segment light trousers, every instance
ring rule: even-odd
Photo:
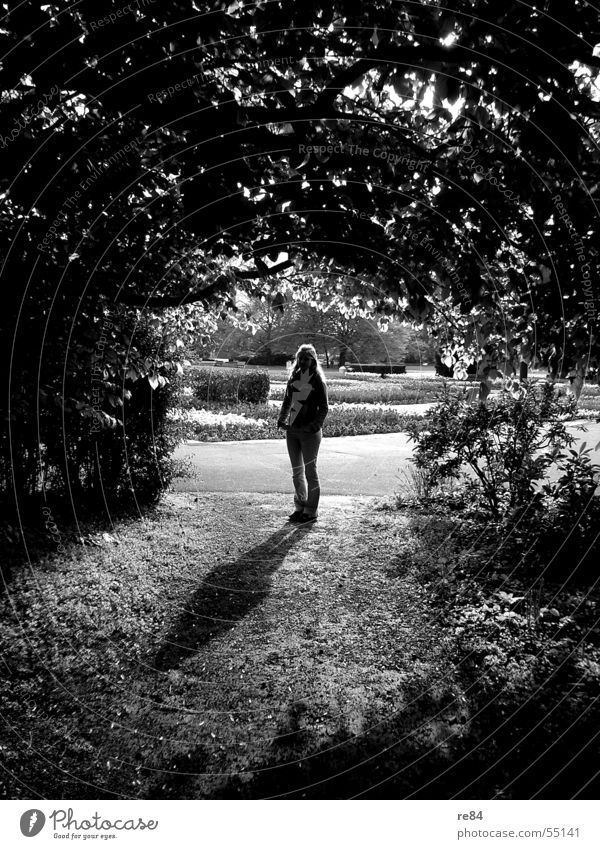
[[[292,476],[295,493],[294,498],[295,509],[313,517],[318,516],[318,507],[320,495],[320,485],[317,468],[317,459],[322,437],[322,429],[313,434],[288,427],[286,434],[286,443],[292,467]]]

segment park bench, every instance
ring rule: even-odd
[[[375,373],[383,377],[388,374],[406,374],[406,365],[403,363],[347,363],[346,368],[348,372],[360,372]]]
[[[237,360],[215,359],[206,359],[191,364],[191,368],[207,368],[211,367],[238,368],[243,367],[246,365],[244,361]]]

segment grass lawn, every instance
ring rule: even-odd
[[[452,565],[455,532],[444,507],[443,516],[398,511],[373,498],[325,497],[319,523],[299,528],[285,523],[289,497],[242,494],[170,495],[140,518],[119,521],[106,537],[92,527],[85,546],[64,539],[67,555],[41,557],[33,569],[15,569],[0,603],[1,690],[3,793],[7,798],[259,798],[277,796],[321,798],[371,797],[490,798],[522,769],[518,758],[501,760],[497,740],[508,750],[519,742],[523,724],[512,718],[535,688],[536,646],[549,637],[544,629],[533,641],[532,625],[501,596],[490,603],[476,594],[477,579],[457,578]],[[515,665],[517,679],[507,691],[505,671]],[[469,597],[456,616],[450,614],[461,592]],[[458,548],[461,569],[473,554]],[[543,717],[553,710],[549,695],[541,708]],[[478,642],[468,642],[470,622]],[[485,710],[491,696],[497,712]]]

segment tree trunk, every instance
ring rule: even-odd
[[[584,372],[583,368],[577,368],[576,372],[574,377],[570,378],[571,387],[571,392],[574,397],[576,402],[580,401],[579,400],[584,383]]]
[[[477,399],[479,403],[486,403],[488,397],[491,391],[492,382],[489,375],[490,369],[489,365],[485,365],[480,362],[477,367],[476,377],[479,381],[478,393],[474,387],[470,395],[470,396],[474,402],[477,393]]]
[[[338,367],[346,366],[345,365],[348,351],[348,347],[345,345],[341,345],[339,352],[339,358]]]
[[[485,403],[491,391],[491,382],[487,376],[482,376],[480,381],[479,388],[478,401],[481,403]]]
[[[519,363],[519,381],[522,382],[528,380],[528,370],[529,364],[533,362],[534,356],[534,350],[532,340],[528,338],[524,338],[518,347],[516,353],[516,359]]]

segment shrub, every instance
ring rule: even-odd
[[[233,441],[251,439],[276,439],[284,437],[284,431],[276,427],[280,408],[276,405],[264,404],[217,404],[216,402],[211,405],[211,412],[219,412],[223,414],[223,421],[203,423],[193,421],[193,411],[189,410],[174,411],[173,415],[181,428],[185,428],[186,438],[204,441]],[[363,435],[406,431],[409,423],[417,428],[425,426],[423,419],[413,415],[404,415],[392,410],[366,410],[362,408],[354,408],[332,407],[329,411],[323,427],[324,437]],[[226,416],[231,413],[247,417],[248,421],[227,421]]]
[[[444,392],[444,384],[440,382],[424,381],[410,379],[402,383],[394,382],[386,383],[376,382],[352,383],[348,381],[338,381],[334,379],[328,381],[328,397],[330,403],[360,403],[409,404],[418,404],[439,401]],[[285,385],[272,387],[271,398],[284,399]],[[450,391],[459,392],[458,386],[452,386]]]
[[[401,509],[405,507],[427,507],[431,509],[437,504],[442,505],[445,510],[464,506],[472,500],[472,482],[468,481],[457,482],[454,478],[449,478],[434,484],[425,470],[412,465],[402,469],[399,475],[399,488],[395,494],[394,502],[397,509]],[[424,429],[426,424],[419,425]]]
[[[555,397],[552,385],[545,383],[536,385],[526,384],[511,391],[504,391],[499,398],[472,406],[447,394],[444,400],[429,412],[427,429],[419,431],[413,427],[409,429],[410,436],[417,444],[414,454],[415,465],[427,471],[433,485],[448,477],[458,477],[464,465],[468,466],[478,480],[485,502],[494,515],[499,516],[528,502],[534,494],[534,482],[544,478],[547,470],[554,462],[558,452],[574,441],[566,429],[565,420],[576,409],[572,401],[561,401]]]
[[[107,429],[100,432],[98,440],[99,471],[104,489],[117,498],[133,495],[138,503],[149,503],[156,500],[172,479],[174,467],[171,456],[175,448],[185,436],[185,432],[179,423],[168,419],[167,413],[176,401],[180,386],[180,378],[173,377],[168,384],[153,389],[148,380],[139,380],[130,397],[124,401],[123,416],[124,427],[113,430]]]
[[[27,337],[20,339],[19,371],[14,378],[15,392],[7,399],[12,428],[9,435],[6,428],[0,439],[0,496],[10,510],[36,509],[40,500],[52,499],[53,503],[63,502],[76,512],[85,506],[104,509],[119,502],[119,507],[133,495],[136,502],[153,501],[170,480],[171,453],[182,434],[180,424],[168,421],[166,415],[179,390],[185,318],[181,313],[157,317],[120,304],[110,309],[101,301],[80,312],[76,322],[65,312],[59,312],[42,335],[47,341],[38,362],[26,353]]]
[[[402,414],[395,410],[387,409],[350,408],[342,407],[330,407],[323,429],[324,435],[328,437],[341,436],[366,435],[380,433],[391,433],[407,431],[409,423],[416,431],[424,425],[422,417],[408,414]]]
[[[584,441],[577,451],[572,449],[557,454],[555,458],[558,469],[562,473],[557,481],[545,484],[542,488],[543,493],[550,498],[555,507],[553,521],[559,521],[561,530],[578,525],[580,530],[590,529],[594,524],[591,514],[597,503],[593,500],[599,483],[600,466],[591,462],[591,449],[587,449]]]
[[[268,356],[265,353],[257,354],[247,359],[247,363],[252,365],[281,366],[285,366],[287,362],[294,359],[294,354],[276,353]]]
[[[264,371],[237,369],[219,368],[202,368],[195,371],[191,381],[194,398],[201,403],[218,402],[239,402],[262,403],[266,401],[269,395],[270,381],[268,372]]]
[[[576,571],[580,579],[591,566],[592,574],[596,573],[600,543],[598,532],[600,525],[600,498],[595,494],[600,480],[600,466],[591,462],[591,449],[586,449],[584,442],[577,451],[572,449],[557,455],[556,460],[560,475],[558,479],[543,486],[544,503],[538,513],[539,522],[536,528],[537,549],[555,551],[550,563],[552,571],[564,575],[567,570],[572,573]]]
[[[526,539],[515,540],[502,523],[473,519],[470,510],[448,510],[447,503],[408,512],[409,524],[393,552],[391,574],[403,574],[410,562],[438,612],[460,681],[466,715],[474,718],[454,756],[459,770],[454,782],[468,799],[471,779],[478,781],[477,789],[485,795],[487,784],[494,795],[504,786],[510,787],[510,795],[520,799],[535,784],[561,798],[575,776],[583,783],[597,772],[595,759],[578,759],[575,769],[587,771],[584,777],[572,775],[573,752],[582,751],[596,739],[598,724],[597,707],[600,696],[600,651],[597,621],[597,592],[587,584],[583,589],[550,584],[514,574],[515,565],[530,544]],[[520,751],[527,754],[526,761],[518,757]],[[491,564],[494,569],[483,569],[481,564]]]
[[[170,356],[167,349],[171,341],[157,324],[132,312],[114,310],[109,330],[101,329],[98,321],[87,328],[87,346],[74,343],[61,378],[59,351],[54,342],[44,362],[37,397],[33,397],[12,435],[12,446],[2,445],[2,454],[13,448],[16,467],[20,467],[19,457],[28,460],[15,490],[20,509],[28,501],[35,506],[40,495],[70,502],[76,510],[85,505],[104,508],[133,495],[138,503],[154,500],[170,479],[170,456],[181,435],[180,426],[167,420],[166,413],[179,389],[175,356]]]
[[[102,385],[97,412],[88,404],[81,402],[64,412],[64,428],[58,427],[48,411],[43,432],[43,456],[48,476],[55,490],[69,489],[77,501],[112,503],[133,497],[137,503],[153,502],[169,483],[172,475],[171,454],[184,435],[180,424],[167,419],[167,412],[176,402],[181,389],[181,379],[173,365],[168,378],[164,373],[145,374],[130,363],[130,367],[122,370],[118,366]],[[138,356],[145,359],[148,365],[162,363],[166,341],[162,331],[146,320],[136,321],[135,316],[127,315],[122,317],[118,332],[119,336],[129,334],[134,338]]]
[[[591,411],[597,413],[600,411],[600,387],[597,385],[592,385],[588,384],[583,387],[579,400],[579,408]]]

